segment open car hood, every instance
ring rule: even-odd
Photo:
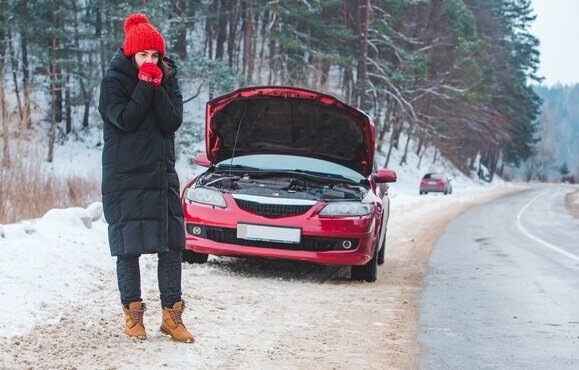
[[[242,88],[209,101],[206,107],[206,155],[212,164],[234,157],[251,154],[284,154],[305,156],[322,159],[343,165],[368,177],[372,171],[375,148],[375,127],[371,119],[361,111],[342,102],[332,96],[301,88],[272,86]]]

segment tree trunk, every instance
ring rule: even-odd
[[[173,53],[183,60],[187,58],[187,12],[187,8],[191,5],[188,5],[186,1],[171,1],[172,7],[172,18],[175,24],[174,31],[172,53]]]
[[[351,105],[355,105],[355,99],[353,89],[353,71],[351,67],[345,67],[342,78],[342,86],[344,97],[347,103]]]
[[[411,139],[413,131],[413,126],[411,123],[408,129],[407,141],[406,142],[403,155],[400,162],[400,165],[406,164],[407,162],[407,158],[409,146]]]
[[[255,34],[255,27],[253,19],[254,11],[254,7],[253,0],[246,0],[246,5],[244,23],[244,32],[243,53],[244,57],[243,64],[243,69],[245,73],[245,76],[247,83],[251,84],[253,79],[254,66],[255,50],[254,42]]]
[[[391,154],[393,149],[398,147],[399,134],[396,134],[397,131],[399,131],[399,125],[400,118],[398,118],[394,115],[393,122],[394,120],[392,134],[390,138],[389,147],[386,159],[384,166],[385,168],[388,166],[390,159]]]
[[[277,50],[275,41],[273,37],[270,37],[268,45],[269,55],[268,68],[269,66],[268,83],[270,86],[276,82],[275,76],[276,66],[276,50]],[[273,36],[279,33],[279,22],[278,24],[279,16],[279,12],[278,3],[274,2],[271,6],[271,16],[272,20],[270,29],[268,31],[271,36]]]
[[[95,39],[98,40],[98,45],[101,63],[100,64],[101,69],[100,71],[102,77],[105,72],[106,64],[107,60],[106,59],[105,43],[103,35],[103,30],[104,26],[103,21],[103,10],[99,7],[95,7],[94,11],[95,13],[94,27],[95,31]]]
[[[4,85],[4,69],[3,62],[4,61],[0,60],[0,108],[2,120],[2,134],[3,140],[2,163],[2,167],[6,168],[10,167],[11,162],[9,146],[9,140],[10,132],[9,127],[7,110],[6,103]]]
[[[399,150],[399,142],[402,129],[403,125],[403,121],[402,117],[396,117],[394,120],[392,133],[391,138],[391,142],[397,150],[398,148]]]
[[[0,117],[2,120],[2,136],[3,140],[2,145],[3,149],[2,154],[2,167],[6,168],[10,166],[10,162],[9,139],[10,133],[8,119],[8,110],[6,106],[6,99],[4,81],[5,73],[4,69],[5,65],[4,63],[6,54],[5,33],[3,28],[6,24],[6,15],[3,11],[0,15],[0,40]],[[6,0],[0,0],[1,9],[5,9],[8,5]]]
[[[32,104],[30,80],[30,69],[28,54],[28,40],[26,34],[21,34],[21,38],[20,42],[21,48],[22,76],[23,102],[23,112],[21,122],[21,126],[30,129],[32,126],[32,118],[31,110]],[[23,6],[25,10],[27,2],[23,0]]]
[[[236,55],[235,50],[236,46],[237,24],[239,7],[238,0],[229,0],[229,6],[230,4],[229,13],[229,20],[228,22],[229,26],[229,30],[227,40],[227,44],[228,64],[231,69],[237,64],[236,59]]]
[[[218,21],[217,30],[216,51],[215,58],[223,61],[224,55],[225,47],[224,47],[227,36],[227,12],[229,9],[229,0],[220,0],[218,7]]]
[[[70,76],[71,75],[67,74],[66,79],[67,82],[65,86],[65,133],[68,134],[72,132],[72,112],[70,86]]]
[[[216,5],[214,1],[210,1],[208,4],[208,10],[207,8],[208,15],[205,20],[206,24],[205,30],[206,32],[206,38],[207,58],[211,61],[214,57],[213,48],[214,36],[214,32],[213,25],[212,21],[215,10]]]
[[[266,53],[266,48],[268,36],[268,25],[269,27],[268,21],[270,14],[269,9],[265,9],[262,15],[262,21],[257,23],[261,25],[259,33],[260,42],[259,49],[259,54],[257,66],[257,75],[261,83],[261,76],[263,76],[263,70],[266,63],[265,57]],[[256,47],[256,53],[257,51],[257,45]]]
[[[88,127],[89,111],[92,98],[85,86],[85,76],[83,73],[79,73],[78,76],[80,90],[84,107],[84,112],[81,126],[84,128]],[[80,38],[78,30],[78,16],[76,1],[72,0],[71,2],[73,10],[73,18],[75,39],[76,47],[80,49]],[[79,53],[77,53],[77,66],[83,66],[82,55]],[[67,93],[68,95],[67,100],[70,99],[70,92],[67,83]],[[67,115],[67,133],[69,133],[68,128],[69,130],[68,115]],[[91,68],[95,67],[91,60],[89,64]],[[69,106],[67,103],[67,107]]]
[[[357,37],[356,48],[357,72],[355,88],[355,92],[356,106],[366,112],[369,108],[369,103],[366,94],[366,89],[368,85],[368,68],[367,64],[368,50],[368,38],[371,10],[371,0],[365,0],[365,5],[358,5],[356,12],[357,12],[357,27],[356,25]]]
[[[9,58],[11,62],[12,76],[13,81],[14,85],[14,93],[16,97],[17,104],[20,120],[22,121],[23,114],[21,97],[20,96],[20,91],[18,78],[17,74],[18,68],[17,59],[14,54],[14,47],[12,39],[12,36],[9,32],[7,39],[7,44],[6,46],[9,54]]]
[[[390,130],[391,123],[393,116],[391,108],[386,111],[383,123],[380,128],[378,138],[378,143],[377,150],[380,151],[384,142],[384,138],[386,133],[391,131]]]
[[[385,168],[389,167],[388,166],[392,151],[393,149],[393,145],[391,141],[389,147],[385,162],[383,166]]]
[[[63,88],[62,71],[59,65],[59,60],[61,56],[59,51],[60,41],[54,34],[51,38],[51,65],[50,63],[51,86],[52,106],[51,106],[55,123],[60,123],[63,119]],[[61,29],[61,20],[57,14],[57,12],[54,12],[52,18],[52,26],[55,34]],[[53,6],[57,6],[57,4],[53,2]]]
[[[429,148],[425,145],[422,151],[420,152],[418,164],[417,165],[417,169],[420,169],[421,163],[423,156],[427,150]]]
[[[421,155],[421,152],[423,148],[424,142],[424,135],[423,133],[418,136],[418,140],[416,152],[416,155]],[[421,132],[423,132],[422,130]]]
[[[52,163],[54,155],[54,148],[56,128],[57,121],[59,117],[57,111],[58,103],[57,84],[58,74],[56,58],[56,53],[58,42],[55,36],[52,36],[52,48],[50,54],[50,72],[51,82],[50,86],[51,90],[51,103],[52,111],[48,135],[48,150],[47,161]],[[53,25],[55,28],[56,22],[56,15],[53,15]]]

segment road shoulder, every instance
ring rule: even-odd
[[[573,192],[566,195],[566,205],[567,207],[574,216],[574,217],[579,218],[579,189]]]

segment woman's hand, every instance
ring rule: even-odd
[[[152,63],[144,63],[139,70],[138,75],[138,79],[145,82],[151,83],[155,88],[161,85],[161,81],[163,76],[163,72],[156,64]]]

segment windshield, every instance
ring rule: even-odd
[[[311,172],[323,174],[328,174],[334,176],[340,176],[351,180],[355,182],[359,182],[365,179],[361,174],[353,170],[335,163],[313,158],[298,156],[266,154],[260,154],[258,155],[250,155],[231,158],[220,162],[216,165],[217,169],[224,169],[233,166],[245,167],[262,170],[288,171],[301,172]]]

